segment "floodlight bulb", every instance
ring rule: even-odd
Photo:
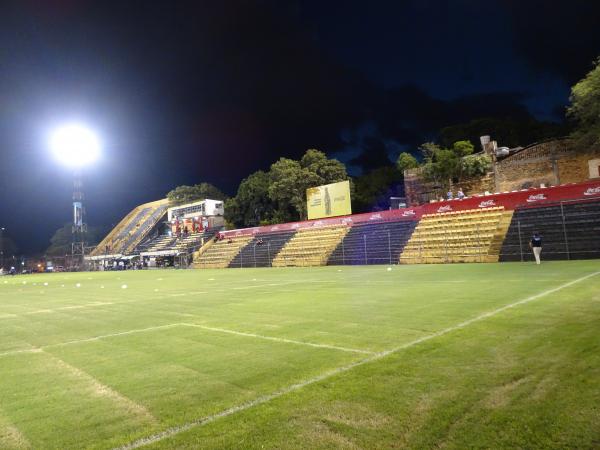
[[[68,166],[75,167],[80,167],[91,164],[98,158],[100,151],[100,144],[96,135],[90,130],[83,126],[75,124],[71,124],[62,127],[55,130],[50,139],[50,147],[55,157],[62,163]]]

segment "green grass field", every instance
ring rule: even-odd
[[[95,448],[286,448],[600,448],[600,261],[550,262],[539,266],[518,263],[411,266],[324,267],[314,268],[160,271],[52,274],[0,278],[0,448],[48,449]]]

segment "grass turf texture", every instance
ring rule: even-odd
[[[502,307],[561,286],[600,270],[598,261],[550,262],[539,266],[518,263],[411,266],[325,267],[314,268],[122,272],[38,275],[0,278],[0,448],[111,448],[144,443],[144,438],[160,435],[147,448],[433,448],[592,448],[600,446],[600,277],[596,275],[517,306],[384,356],[376,354],[410,343]],[[225,411],[231,413],[204,424],[197,421]],[[231,409],[258,400],[259,404],[237,411]],[[310,379],[308,386],[286,389]],[[373,359],[357,367],[348,366],[366,359]],[[333,374],[341,366],[349,369]]]

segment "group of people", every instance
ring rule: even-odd
[[[453,189],[449,189],[447,193],[447,200],[451,200],[456,199],[461,200],[465,198],[465,195],[461,188],[459,188],[455,196],[452,190]]]

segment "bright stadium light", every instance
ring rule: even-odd
[[[77,124],[69,124],[56,129],[52,134],[50,138],[50,148],[56,159],[65,165],[75,168],[81,168],[92,163],[99,157],[100,151],[100,143],[94,132],[84,126]]]

